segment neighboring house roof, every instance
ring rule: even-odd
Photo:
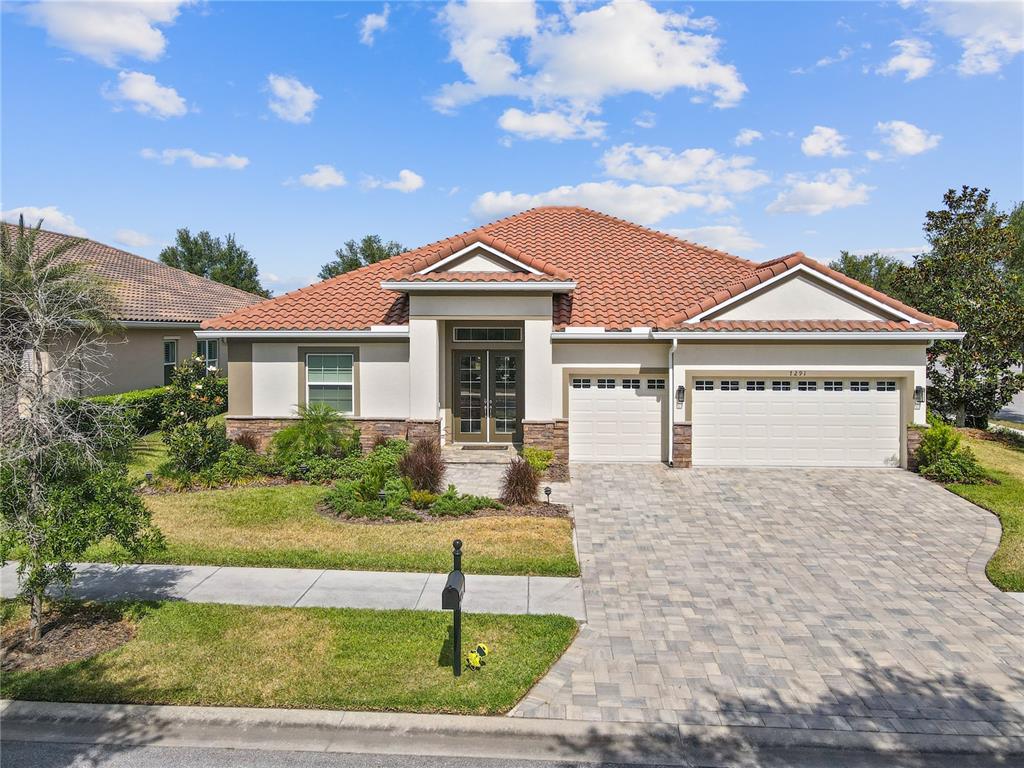
[[[141,322],[196,323],[264,301],[264,298],[92,240],[84,239],[66,253],[63,258],[84,263],[96,274],[109,282],[119,305],[117,320],[124,322]],[[75,237],[40,229],[35,237],[36,252],[44,252]],[[11,236],[16,236],[16,225],[5,224]]]
[[[448,282],[519,283],[575,282],[575,290],[553,297],[553,320],[556,330],[572,326],[624,330],[637,327],[672,328],[705,310],[801,263],[893,309],[941,328],[956,328],[952,323],[927,316],[798,254],[760,264],[581,207],[538,207],[494,222],[203,323],[205,330],[303,331],[362,330],[384,325],[405,325],[408,321],[408,295],[381,287],[382,283]],[[439,271],[417,274],[479,242],[543,273]],[[857,322],[840,323],[846,330],[858,330]],[[911,326],[906,321],[891,331]]]

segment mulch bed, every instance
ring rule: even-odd
[[[568,465],[561,463],[552,463],[548,467],[543,476],[543,480],[551,482],[570,482],[570,474]]]
[[[327,503],[323,502],[317,505],[316,509],[319,514],[333,521],[369,525],[387,525],[416,524],[420,522],[438,522],[500,516],[505,517],[534,517],[565,518],[569,517],[569,508],[565,505],[540,502],[528,505],[507,506],[503,509],[480,509],[470,514],[458,516],[432,516],[428,510],[411,510],[420,517],[420,520],[396,520],[389,518],[374,518],[350,517],[336,513]]]
[[[44,670],[87,659],[106,651],[112,650],[129,642],[135,634],[136,625],[109,607],[85,605],[60,607],[50,605],[44,613],[43,636],[37,643],[30,640],[28,619],[11,624],[5,624],[0,632],[0,671],[4,672]]]

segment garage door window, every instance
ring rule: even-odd
[[[876,390],[881,391],[891,392],[896,391],[896,381],[878,381],[876,384]]]
[[[834,380],[826,380],[823,387],[824,391],[831,392],[836,392],[843,391],[843,382]]]
[[[714,389],[714,384],[712,380],[695,380],[695,391],[710,391]]]
[[[647,379],[647,388],[650,390],[665,390],[665,380],[660,378],[656,379]]]
[[[817,381],[812,381],[802,380],[798,382],[798,391],[808,392],[812,392],[817,390]]]
[[[720,384],[720,389],[723,391],[739,391],[739,380],[722,380]]]
[[[790,382],[786,381],[772,381],[772,392],[789,392],[790,388]]]
[[[640,390],[640,379],[632,378],[623,378],[622,381],[622,388],[625,389]]]
[[[765,391],[765,382],[760,380],[747,380],[746,383],[746,391]]]
[[[588,378],[573,378],[571,381],[572,388],[577,389],[591,389],[591,380]]]
[[[597,378],[597,389],[615,389],[615,379],[611,378]]]
[[[869,382],[865,381],[850,381],[850,390],[857,392],[866,392],[870,390]]]

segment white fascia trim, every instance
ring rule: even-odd
[[[479,241],[477,241],[472,244],[441,260],[416,273],[417,274],[428,274],[437,270],[441,267],[475,250],[481,249],[532,274],[542,274],[542,272],[502,252]]]
[[[151,328],[155,329],[160,328],[199,328],[201,324],[197,322],[169,321],[118,321],[120,326],[126,328]]]
[[[591,340],[614,341],[649,341],[654,337],[649,333],[630,331],[575,332],[557,331],[551,333],[550,338],[554,341],[580,341]]]
[[[888,314],[895,315],[913,324],[920,323],[919,319],[905,313],[848,286],[803,264],[798,265],[756,285],[729,299],[724,301],[686,321],[687,324],[692,324],[700,321],[711,314],[715,314],[727,307],[769,288],[777,282],[798,273],[802,272],[822,281],[834,288],[882,310]]]
[[[576,281],[528,282],[524,283],[483,281],[439,281],[431,282],[409,281],[382,281],[381,289],[405,292],[458,291],[511,292],[544,292],[561,293],[573,291],[577,286]]]
[[[665,331],[652,333],[655,339],[682,339],[711,341],[722,339],[757,339],[761,338],[803,340],[846,340],[850,341],[867,340],[929,340],[942,339],[959,340],[965,337],[965,332],[943,331],[858,331],[836,332],[794,331]]]
[[[340,330],[336,331],[304,330],[206,330],[196,331],[197,338],[247,338],[258,339],[291,338],[336,339],[346,340],[351,339],[409,339],[408,326],[394,326],[394,331],[348,331]]]

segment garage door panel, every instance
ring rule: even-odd
[[[621,378],[615,377],[615,388],[569,389],[569,436],[570,460],[581,462],[653,462],[662,460],[662,440],[665,390],[621,389]],[[646,387],[646,380],[642,379],[642,386]]]
[[[758,390],[720,390],[720,380],[716,379],[714,390],[693,391],[691,407],[693,430],[693,460],[695,465],[864,466],[890,466],[898,464],[901,431],[900,392],[879,390],[872,379],[869,391],[851,390],[850,379],[845,379],[842,391],[799,390],[795,381],[789,390]]]

